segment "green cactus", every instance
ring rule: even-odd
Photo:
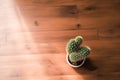
[[[80,36],[77,36],[75,39],[76,42],[78,47],[79,47],[83,40],[84,39]]]
[[[76,62],[82,59],[87,56],[90,52],[90,48],[88,47],[82,47],[77,51],[79,52],[74,52],[69,55],[69,58],[71,62]]]
[[[83,59],[84,58],[88,55],[89,55],[90,51],[90,48],[88,47],[81,47],[83,48],[79,48],[81,49],[77,51],[79,52],[74,52],[69,55],[70,61],[72,62],[76,62]]]
[[[78,50],[78,54],[82,56],[80,57],[87,57],[85,56],[89,55],[90,51],[90,48],[88,47],[82,47]]]
[[[78,47],[77,44],[74,39],[72,39],[68,42],[67,47],[66,49],[69,54],[73,52],[74,52],[78,51]]]
[[[73,52],[77,52],[79,49],[80,44],[81,44],[83,39],[81,38],[83,37],[79,36],[74,39],[72,39],[68,42],[67,47],[66,49],[69,54]]]
[[[70,54],[69,57],[70,61],[72,62],[76,62],[80,60],[81,59],[79,54],[76,52],[74,52]]]
[[[89,55],[90,51],[90,48],[86,46],[87,47],[81,47],[80,45],[82,44],[83,38],[81,36],[77,36],[75,39],[71,39],[67,44],[66,50],[68,54],[69,58],[70,61],[74,63],[78,61],[83,59],[84,58]]]

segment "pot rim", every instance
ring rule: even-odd
[[[66,60],[68,64],[72,67],[76,68],[81,67],[85,62],[86,58],[85,56],[82,60],[82,63],[81,64],[76,66],[71,64],[68,59],[68,55],[69,57],[68,53],[66,56]]]

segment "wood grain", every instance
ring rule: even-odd
[[[0,40],[0,80],[120,80],[120,53],[120,14],[119,16],[120,10],[120,0],[63,0],[0,0],[1,7],[0,10]],[[72,38],[73,38],[79,35],[83,36],[84,40],[81,46],[85,46],[86,45],[90,46],[92,50],[85,63],[82,67],[78,68],[73,68],[68,65],[66,61],[66,52],[65,50],[67,42]]]

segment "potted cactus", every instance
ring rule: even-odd
[[[82,46],[84,47],[80,46],[82,44],[83,40],[82,36],[78,36],[74,39],[72,39],[67,43],[66,52],[67,52],[66,59],[68,64],[73,67],[79,67],[83,65],[86,59],[86,58],[90,53],[91,49],[87,46]]]

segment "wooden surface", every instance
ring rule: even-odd
[[[120,0],[63,0],[0,0],[0,57],[0,80],[120,80]],[[84,37],[84,41],[83,45],[87,45],[91,47],[92,51],[85,64],[80,68],[75,69],[69,66],[66,62],[65,58],[66,54],[65,50],[66,44],[68,40],[77,36],[80,35]]]

